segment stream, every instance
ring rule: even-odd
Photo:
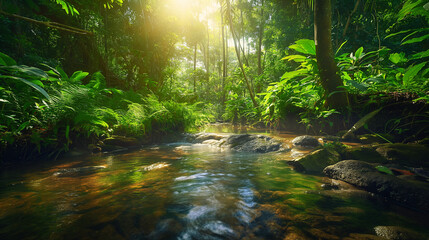
[[[306,175],[295,171],[283,161],[305,153],[295,150],[262,154],[231,152],[223,152],[202,144],[192,144],[184,141],[143,147],[137,150],[112,154],[98,154],[74,157],[0,172],[0,239],[214,239],[344,239],[359,239],[366,234],[375,234],[374,226],[397,226],[404,227],[428,236],[429,222],[426,216],[389,204],[365,192],[355,189],[348,190],[326,189],[321,186],[329,180],[322,176]],[[288,133],[274,133],[224,127],[211,127],[207,132],[235,133],[242,132],[266,134],[276,138],[288,145],[296,135]]]

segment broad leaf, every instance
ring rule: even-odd
[[[73,73],[69,80],[74,83],[80,83],[82,79],[83,79],[90,74],[87,72],[79,71],[77,71]]]
[[[404,75],[403,80],[404,85],[408,84],[408,83],[414,79],[414,78],[418,73],[426,64],[428,62],[424,62],[417,65],[411,67],[406,71]]]
[[[413,55],[410,59],[411,60],[420,59],[424,58],[429,57],[429,49],[423,52],[420,52]]]
[[[360,47],[360,48],[356,50],[355,55],[355,56],[357,60],[363,57],[362,52],[363,54],[363,47]]]
[[[0,78],[9,79],[19,80],[20,81],[32,87],[42,94],[43,95],[50,101],[51,99],[48,93],[42,88],[38,85],[22,78],[17,77],[13,76],[8,76],[0,75]]]
[[[421,42],[427,39],[429,39],[429,34],[426,34],[426,35],[419,37],[411,39],[406,41],[401,44],[402,45],[408,44]]]
[[[0,52],[0,64],[4,66],[10,66],[17,65],[16,61],[7,55],[3,53]]]
[[[281,59],[284,60],[299,62],[303,62],[308,58],[302,55],[291,55],[283,58]]]
[[[289,48],[291,48],[298,52],[311,55],[316,55],[316,49],[314,40],[304,39],[299,39],[301,40],[297,40],[294,45],[289,46]]]
[[[396,53],[390,54],[389,59],[392,63],[397,64],[402,62],[406,62],[407,60],[406,56],[405,58],[405,53],[401,52],[402,53]]]

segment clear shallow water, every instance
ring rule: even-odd
[[[416,213],[385,204],[360,191],[323,190],[321,186],[327,179],[321,177],[296,173],[283,161],[300,152],[253,154],[222,152],[204,145],[180,142],[149,147],[136,151],[112,155],[97,155],[70,159],[26,170],[3,172],[0,179],[0,239],[289,239],[297,236],[301,239],[341,239],[354,233],[373,234],[375,225],[390,225],[406,227],[427,235],[428,219]],[[276,134],[287,144],[294,135]],[[97,168],[86,168],[74,171],[69,170],[88,166],[101,166]]]

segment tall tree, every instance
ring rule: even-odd
[[[331,38],[331,0],[314,0],[314,36],[316,48],[316,55],[321,84],[325,91],[326,102],[328,107],[333,108],[343,108],[349,104],[347,92],[343,87],[344,85],[342,80],[337,73],[338,69],[335,61],[334,56]]]
[[[239,43],[240,39],[238,39],[234,30],[234,28],[232,20],[231,5],[229,0],[226,0],[226,5],[227,15],[229,23],[231,34],[233,38],[235,50],[236,51],[237,59],[239,63],[239,66],[243,75],[250,97],[254,106],[254,107],[258,107],[258,105],[255,99],[254,95],[253,90],[250,84],[246,73],[244,69],[242,61],[239,52],[240,54],[240,45]]]

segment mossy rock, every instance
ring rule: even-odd
[[[354,147],[352,148],[347,148],[343,150],[342,154],[342,158],[345,159],[351,159],[358,160],[370,163],[385,163],[389,161],[378,152],[376,150],[374,147]]]
[[[336,163],[341,160],[340,154],[332,149],[323,148],[315,151],[305,156],[295,160],[289,162],[289,164],[293,166],[297,171],[304,171],[312,173],[322,173],[323,169],[328,166]]]
[[[376,151],[390,162],[400,164],[404,166],[415,167],[420,167],[429,168],[429,147],[425,145],[417,144],[406,144],[396,143],[394,144],[385,144],[379,145],[376,149]]]

